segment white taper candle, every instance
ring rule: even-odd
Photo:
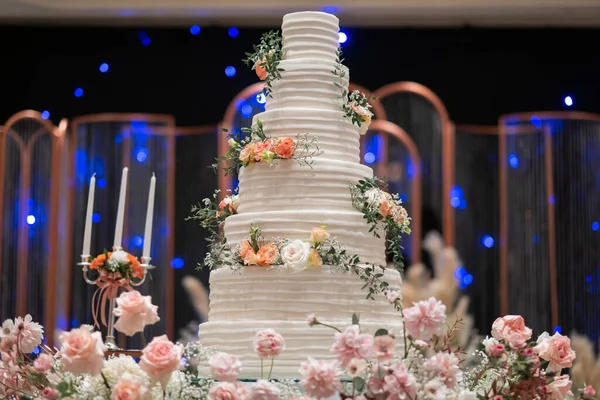
[[[118,249],[122,247],[123,224],[124,218],[125,204],[126,200],[127,184],[128,169],[126,166],[123,170],[119,198],[116,226],[115,231],[114,244],[114,248]]]
[[[155,197],[155,192],[156,180],[154,172],[150,182],[150,187],[148,201],[146,220],[145,227],[144,237],[143,256],[146,260],[150,257],[151,241],[153,218],[153,213]]]
[[[90,180],[90,183],[88,195],[87,208],[85,220],[85,225],[83,243],[82,256],[90,256],[91,236],[93,217],[93,212],[95,189],[95,175],[94,173]]]

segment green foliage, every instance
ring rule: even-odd
[[[258,45],[253,46],[254,53],[246,53],[247,58],[242,60],[247,66],[251,66],[252,70],[256,70],[259,65],[266,71],[267,75],[265,82],[265,93],[271,98],[272,87],[272,83],[276,80],[281,78],[281,74],[284,70],[279,65],[283,57],[282,38],[279,31],[270,31],[263,34]]]

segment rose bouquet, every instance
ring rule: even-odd
[[[100,274],[100,276],[114,281],[125,280],[129,281],[135,278],[140,279],[143,277],[144,271],[136,257],[122,250],[117,250],[112,252],[105,252],[93,259],[90,265],[90,269],[97,270]]]

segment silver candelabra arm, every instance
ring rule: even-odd
[[[142,263],[140,265],[143,269],[144,271],[143,276],[139,282],[130,281],[131,286],[137,287],[142,285],[145,281],[149,270],[151,270],[155,268],[154,266],[150,264],[151,260],[151,257],[142,257],[141,259]]]

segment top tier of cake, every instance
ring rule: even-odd
[[[296,12],[283,16],[282,33],[283,45],[285,52],[285,60],[292,60],[314,59],[335,62],[339,44],[338,40],[339,24],[338,18],[334,15],[321,12]]]

